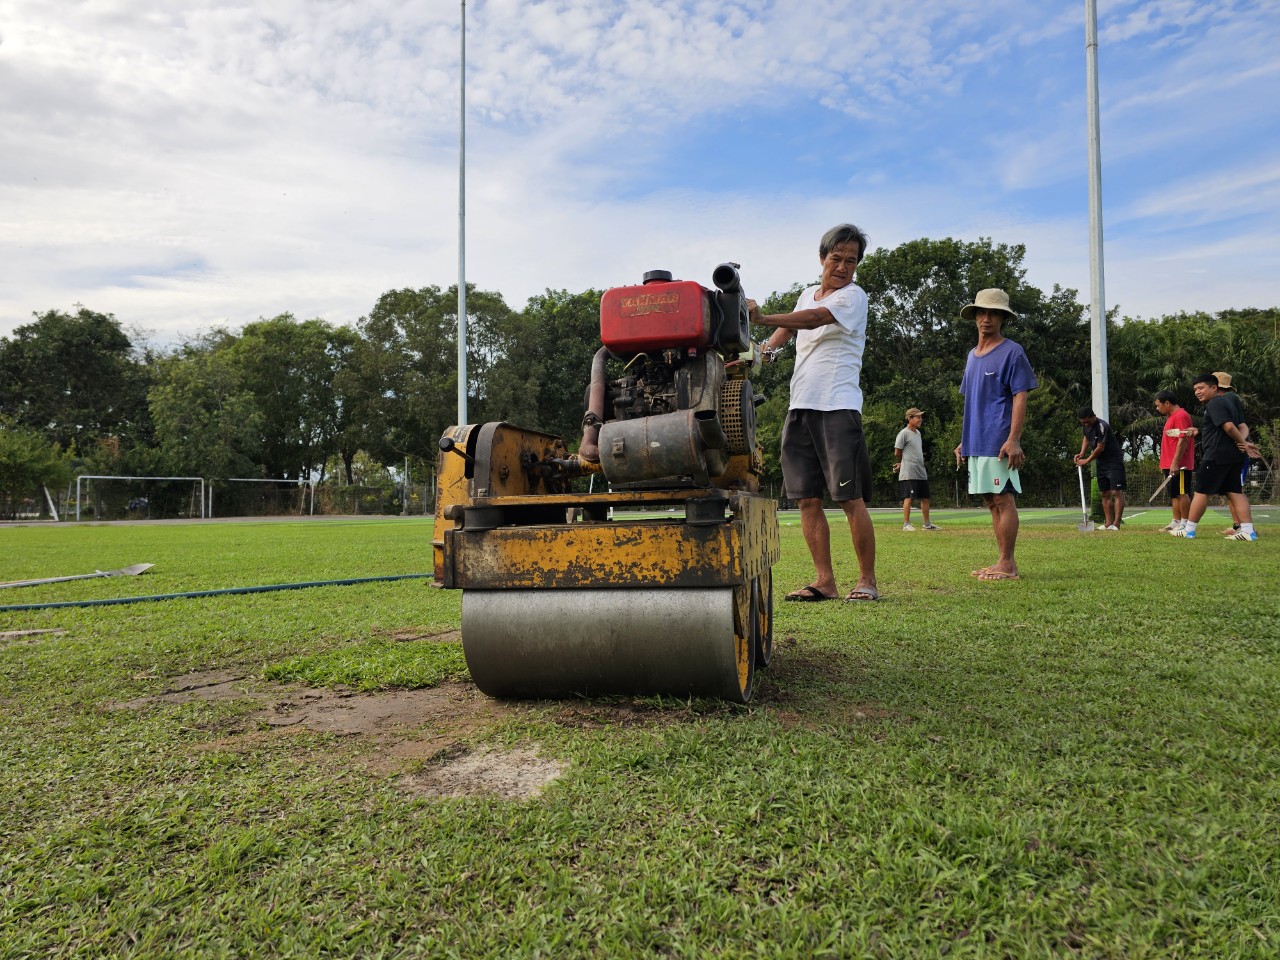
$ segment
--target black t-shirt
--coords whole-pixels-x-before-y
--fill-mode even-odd
[[[1222,428],[1222,424],[1229,422],[1233,423],[1238,427],[1243,419],[1242,405],[1237,397],[1227,394],[1221,394],[1209,400],[1204,409],[1203,426],[1201,433],[1201,461],[1227,464],[1240,462],[1246,459],[1245,454],[1236,447],[1235,443]]]
[[[1120,445],[1109,424],[1099,418],[1094,425],[1083,428],[1084,434],[1091,446],[1095,448],[1100,444],[1105,444],[1103,451],[1097,457],[1095,462],[1101,466],[1112,467],[1123,466],[1123,455]]]

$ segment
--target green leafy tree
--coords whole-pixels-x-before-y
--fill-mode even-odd
[[[287,313],[249,324],[223,348],[228,362],[238,370],[241,387],[253,396],[260,417],[259,458],[268,477],[290,480],[303,479],[322,466],[337,444],[337,439],[342,430],[342,412],[334,385],[343,364],[350,362],[353,343],[350,333],[338,331],[324,320],[314,319],[300,322]]]
[[[89,450],[100,438],[115,437],[126,447],[150,445],[152,438],[146,401],[148,367],[115,317],[81,307],[73,314],[53,310],[36,316],[35,322],[14,329],[12,338],[0,338],[0,412],[8,415],[17,423],[36,430],[64,449]]]
[[[29,497],[38,497],[42,487],[60,488],[68,483],[72,475],[70,459],[57,444],[49,441],[37,431],[20,425],[11,417],[0,415],[0,514],[11,516],[16,502]]]
[[[445,428],[455,423],[457,408],[457,288],[428,287],[384,292],[369,315],[358,321],[362,341],[354,347],[351,358],[349,430],[362,439],[360,446],[383,463],[394,464],[407,455],[434,461],[439,451],[438,441]],[[468,287],[467,303],[468,323],[468,416],[474,423],[483,420],[486,408],[498,406],[490,396],[506,389],[492,370],[506,356],[515,315],[499,294]]]
[[[502,318],[503,328],[477,331],[492,348],[495,360],[488,372],[480,420],[507,420],[565,438],[571,448],[580,438],[592,360],[600,345],[599,307],[601,292],[592,289],[579,293],[547,290],[544,294],[533,296],[519,314]]]
[[[244,387],[241,371],[224,352],[208,347],[193,347],[158,363],[157,381],[150,391],[149,400],[158,440],[157,463],[160,472],[172,475],[215,477],[251,477],[263,475],[259,454],[264,418],[253,395]]]

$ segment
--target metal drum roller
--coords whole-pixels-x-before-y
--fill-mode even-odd
[[[601,347],[593,357],[580,445],[574,454],[561,438],[498,422],[450,427],[440,441],[433,550],[436,584],[462,591],[462,643],[471,675],[483,693],[504,699],[613,694],[708,696],[745,704],[752,696],[755,670],[768,667],[772,654],[772,566],[780,555],[775,502],[758,494],[763,457],[754,437],[755,396],[748,376],[759,358],[747,335],[747,311],[735,264],[722,264],[713,274],[716,291],[651,270],[642,285],[607,290],[601,300]]]
[[[734,589],[654,589],[558,591],[488,590],[464,592],[462,608],[463,645],[468,667],[478,687],[491,697],[524,698],[623,693],[718,697],[744,703],[750,696],[754,669],[753,611],[735,619]]]

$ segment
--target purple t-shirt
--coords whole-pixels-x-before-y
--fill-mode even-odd
[[[1006,339],[986,354],[980,357],[970,350],[960,388],[964,401],[964,414],[960,452],[965,456],[997,456],[1008,437],[1011,425],[1013,397],[1017,394],[1037,387],[1037,381],[1024,350],[1016,342]]]

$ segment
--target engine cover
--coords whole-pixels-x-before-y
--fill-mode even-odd
[[[612,353],[623,356],[669,349],[705,349],[713,345],[715,331],[708,290],[693,281],[657,281],[635,286],[610,289],[603,294],[600,309],[602,342]]]

